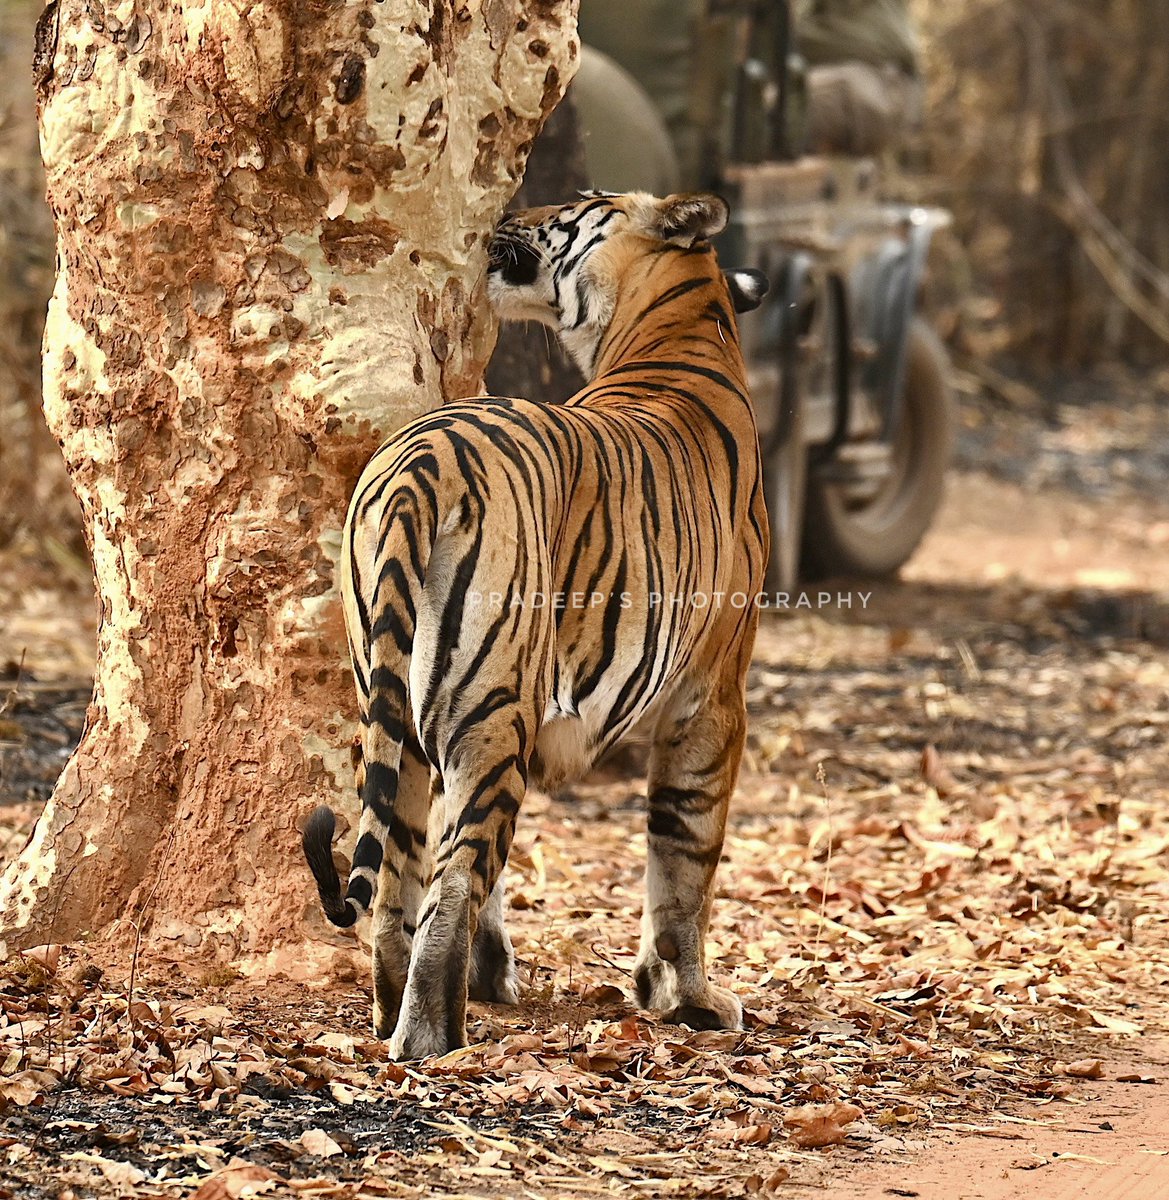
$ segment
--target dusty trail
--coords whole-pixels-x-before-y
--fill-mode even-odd
[[[1050,1113],[1020,1114],[1014,1124],[966,1128],[928,1136],[923,1146],[894,1162],[883,1160],[855,1162],[835,1173],[828,1167],[814,1184],[790,1187],[791,1200],[811,1200],[827,1193],[842,1200],[885,1200],[889,1195],[927,1200],[1158,1200],[1169,1195],[1169,1089],[1165,1085],[1169,1067],[1169,1042],[1158,1040],[1147,1046],[1136,1044],[1106,1065],[1108,1075],[1139,1075],[1157,1082],[1141,1084],[1096,1081],[1074,1107],[1069,1105],[1060,1122],[1052,1121]]]

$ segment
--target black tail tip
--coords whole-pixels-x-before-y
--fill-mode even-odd
[[[335,828],[334,812],[326,805],[321,805],[314,810],[305,823],[302,834],[302,845],[306,859],[316,882],[319,897],[326,916],[332,923],[342,927],[354,925],[357,914],[351,905],[347,904],[341,893],[340,880],[332,855],[332,840]]]
[[[328,851],[328,862],[331,870],[335,871],[332,867],[331,847],[335,826],[335,817],[333,811],[326,805],[322,804],[313,810],[303,826],[302,843],[306,855],[316,875],[316,868],[314,864],[314,856],[323,848]]]

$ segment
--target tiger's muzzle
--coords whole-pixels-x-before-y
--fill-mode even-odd
[[[524,235],[521,227],[509,216],[505,216],[496,229],[488,246],[488,272],[498,274],[506,284],[517,287],[530,286],[536,282],[541,261],[540,254]]]

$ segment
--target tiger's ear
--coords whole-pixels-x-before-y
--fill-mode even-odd
[[[727,268],[722,272],[727,283],[735,311],[740,314],[757,309],[769,290],[769,281],[763,272],[749,268]]]
[[[724,229],[729,218],[729,207],[726,201],[712,193],[685,193],[672,195],[662,200],[653,200],[642,210],[640,224],[647,235],[668,243],[688,248],[697,241],[712,238]]]

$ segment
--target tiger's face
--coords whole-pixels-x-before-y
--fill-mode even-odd
[[[555,328],[582,366],[612,316],[618,280],[632,255],[647,252],[655,242],[687,247],[698,240],[713,237],[725,227],[728,213],[726,202],[712,194],[688,194],[659,199],[643,193],[617,195],[590,191],[574,204],[530,209],[506,215],[499,224],[488,246],[488,295],[497,313],[503,320],[535,320]]]
[[[595,350],[613,315],[619,279],[628,278],[630,261],[667,245],[686,249],[723,231],[730,213],[724,199],[711,193],[679,194],[660,199],[644,193],[614,194],[589,191],[574,204],[529,209],[504,215],[488,245],[488,296],[499,317],[506,321],[535,320],[554,328],[585,374],[589,376]],[[759,272],[729,271],[725,273],[737,311],[757,306],[767,286]]]
[[[488,246],[488,294],[494,308],[503,320],[536,320],[558,329],[573,329],[592,322],[605,305],[604,284],[593,268],[593,257],[599,248],[628,228],[629,221],[617,197],[590,194],[577,203],[559,207],[540,207],[504,215]]]

